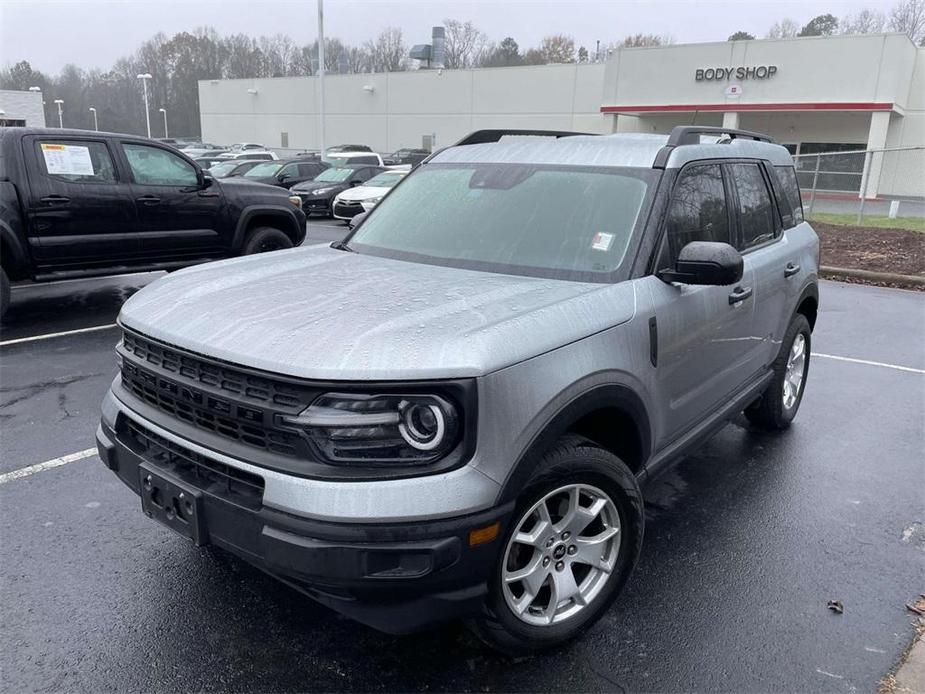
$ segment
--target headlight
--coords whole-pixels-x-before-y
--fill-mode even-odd
[[[380,197],[370,198],[361,201],[361,205],[366,212],[371,209],[382,200],[381,195]]]
[[[301,198],[297,195],[292,195],[288,197],[289,202],[296,207],[301,208],[302,204]]]
[[[316,195],[321,195],[329,193],[332,189],[332,187],[326,187],[324,188],[317,189],[309,192],[311,193],[309,194]]]
[[[456,407],[447,399],[434,395],[406,394],[378,394],[374,395],[330,393],[318,398],[298,416],[280,416],[284,426],[297,428],[306,435],[313,446],[328,462],[336,464],[422,464],[435,461],[452,451],[460,440],[460,422]]]

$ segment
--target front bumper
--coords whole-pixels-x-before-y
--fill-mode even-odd
[[[333,522],[302,517],[263,505],[255,480],[165,438],[145,426],[145,421],[120,412],[112,425],[104,419],[96,433],[100,458],[136,495],[143,493],[139,465],[154,469],[161,476],[199,495],[200,544],[211,544],[226,549],[322,603],[358,621],[388,633],[411,633],[433,624],[475,613],[484,602],[487,584],[511,510],[512,504],[458,517],[416,522],[362,523]],[[493,541],[470,547],[469,532],[499,523],[498,537]],[[139,445],[138,430],[146,432],[145,445]],[[238,475],[229,484],[222,475]],[[211,466],[199,475],[201,463]]]

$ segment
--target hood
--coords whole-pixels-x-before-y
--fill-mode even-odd
[[[348,186],[346,182],[321,182],[312,180],[296,184],[290,189],[299,192],[311,192],[311,191],[323,188],[329,188],[342,189]]]
[[[120,314],[121,324],[163,342],[226,361],[271,372],[318,380],[389,380],[452,378],[484,375],[631,319],[636,308],[633,282],[609,285],[538,279],[419,264],[335,250],[323,244],[205,264],[176,272],[142,289],[125,303]]]
[[[214,179],[213,185],[217,185],[223,190],[233,194],[246,194],[279,196],[286,200],[289,194],[287,190],[251,179],[248,179],[242,176],[231,176],[222,178]]]
[[[369,186],[357,186],[343,191],[337,196],[342,200],[346,201],[355,200],[364,200],[368,198],[381,197],[391,189],[389,187]]]

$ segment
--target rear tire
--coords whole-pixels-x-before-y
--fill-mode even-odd
[[[11,295],[10,282],[5,270],[0,267],[0,320],[2,320],[6,313],[9,307],[11,299]]]
[[[774,376],[760,397],[744,411],[745,417],[756,427],[772,431],[780,431],[789,427],[800,406],[808,375],[811,349],[811,329],[807,318],[801,314],[795,314],[782,341],[780,351],[772,366]]]
[[[482,615],[467,624],[473,632],[490,647],[514,656],[556,647],[583,633],[607,611],[622,589],[636,563],[642,545],[644,522],[643,500],[635,476],[620,459],[582,436],[566,435],[546,452],[517,504],[510,527],[504,537],[489,582],[489,595]],[[568,504],[577,504],[581,512],[570,516]],[[514,577],[530,567],[529,577],[521,580]],[[521,539],[536,534],[536,545]],[[549,521],[543,521],[542,507]],[[588,515],[599,506],[597,515]]]
[[[258,227],[250,232],[245,243],[242,254],[247,255],[278,250],[288,249],[293,247],[292,241],[287,234],[278,229],[270,227]]]

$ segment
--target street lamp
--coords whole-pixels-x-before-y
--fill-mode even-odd
[[[59,123],[59,127],[63,129],[63,111],[62,109],[64,101],[61,99],[55,99],[54,102],[57,106]]]
[[[324,157],[325,151],[325,56],[324,29],[323,0],[317,0],[318,36],[318,49],[319,67],[318,71],[319,87],[320,145],[321,156]]]
[[[97,109],[94,107],[89,107],[89,113],[90,111],[93,115],[94,126],[94,130],[98,131]]]
[[[154,78],[148,73],[137,74],[137,78],[143,81],[144,96],[145,112],[147,132],[147,137],[150,138],[151,136],[150,117],[149,112],[147,88],[147,81]]]
[[[168,133],[167,116],[167,112],[165,108],[161,108],[157,109],[163,114],[164,126],[164,135],[165,139],[169,137]]]

